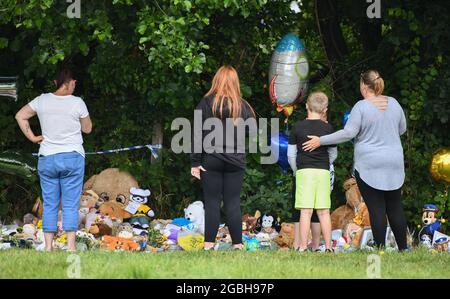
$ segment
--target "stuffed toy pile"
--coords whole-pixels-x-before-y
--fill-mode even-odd
[[[79,228],[76,234],[77,250],[138,251],[156,252],[182,250],[189,251],[202,250],[204,246],[205,214],[203,203],[199,201],[192,202],[184,209],[182,217],[171,219],[157,219],[149,200],[151,195],[150,189],[141,189],[136,180],[128,173],[111,167],[90,178],[84,185],[84,189],[80,197],[79,220]],[[369,213],[354,178],[349,178],[343,185],[346,197],[346,204],[335,209],[331,214],[333,247],[335,251],[350,251],[356,249],[370,248],[372,242]],[[286,222],[280,223],[280,219],[274,213],[257,211],[253,214],[244,214],[242,218],[242,228],[244,249],[248,251],[261,250],[289,249],[293,247],[295,236],[295,224]],[[0,226],[0,249],[8,249],[14,247],[44,250],[44,235],[42,229],[42,200],[38,197],[31,213],[26,214],[22,219],[14,224]],[[420,245],[439,252],[449,251],[450,238],[439,231],[444,220],[437,218],[438,210],[436,206],[429,204],[423,207],[423,228],[419,233]],[[233,244],[227,225],[221,224],[216,237],[215,250],[230,250]],[[67,248],[66,234],[62,229],[62,214],[60,210],[58,221],[58,231],[54,240],[54,248],[63,250]],[[389,229],[388,246],[396,247],[392,233]]]

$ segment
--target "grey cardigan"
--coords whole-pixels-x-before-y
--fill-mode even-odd
[[[400,138],[401,135],[406,132],[406,120],[403,110],[397,100],[388,96],[388,105],[384,112],[375,107],[369,100],[361,100],[356,103],[352,109],[350,116],[344,128],[332,134],[320,137],[320,141],[321,145],[328,145],[342,143],[355,138],[354,143],[354,166],[363,181],[375,189],[387,191],[399,189],[403,185],[405,176],[403,150]]]

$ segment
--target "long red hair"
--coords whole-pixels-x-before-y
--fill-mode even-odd
[[[230,116],[232,117],[234,121],[241,116],[242,107],[245,103],[254,115],[253,109],[243,100],[241,96],[239,78],[237,72],[232,66],[224,65],[217,71],[212,81],[212,85],[206,96],[214,95],[212,110],[214,115],[218,112],[220,119],[223,115],[223,108],[225,104],[229,111]]]

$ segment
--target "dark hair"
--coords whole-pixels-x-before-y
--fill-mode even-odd
[[[366,85],[374,92],[376,96],[378,96],[382,94],[384,89],[384,81],[378,71],[374,70],[369,70],[361,74],[361,81]]]
[[[58,89],[64,84],[69,82],[69,81],[74,79],[71,70],[67,68],[61,68],[58,72],[56,78],[55,77],[56,88]]]

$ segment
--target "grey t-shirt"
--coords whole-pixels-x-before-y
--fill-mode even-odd
[[[406,120],[403,110],[397,100],[388,96],[388,103],[385,111],[381,111],[371,102],[367,100],[359,100],[352,109],[350,116],[344,128],[332,134],[319,137],[322,145],[328,145],[342,143],[355,138],[354,159],[354,167],[359,173],[362,180],[373,188],[386,191],[399,189],[403,185],[405,176],[403,150],[400,138],[401,135],[406,132]]]

